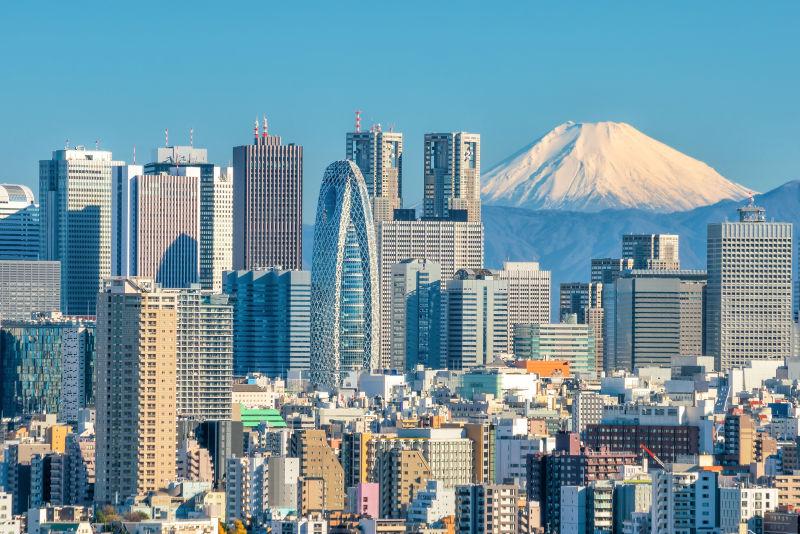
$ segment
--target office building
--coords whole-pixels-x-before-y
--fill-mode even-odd
[[[231,418],[231,399],[233,368],[233,310],[227,295],[202,290],[196,286],[177,292],[177,416],[201,420],[223,420]]]
[[[252,144],[233,147],[233,269],[240,270],[274,267],[297,270],[302,269],[302,205],[303,147],[292,143],[284,145],[279,136],[269,134],[265,117],[260,136],[257,120]]]
[[[704,294],[706,283],[705,271],[631,270],[624,273],[612,284],[605,286],[605,330],[607,339],[615,348],[610,368],[632,371],[637,368],[652,366],[669,367],[674,359],[680,356],[695,356],[704,354],[703,334]]]
[[[156,152],[156,161],[145,165],[144,170],[147,174],[189,175],[195,169],[199,169],[200,187],[200,228],[199,251],[200,260],[199,279],[202,289],[221,292],[222,276],[225,271],[232,269],[233,229],[233,167],[220,167],[208,162],[207,149],[190,146],[169,146],[158,148]]]
[[[512,351],[513,329],[515,324],[544,324],[550,322],[551,312],[551,271],[540,271],[538,262],[504,262],[502,270],[495,271],[496,279],[507,281],[508,297],[508,338],[509,342],[508,351]]]
[[[392,272],[393,266],[407,259],[414,258],[438,264],[440,269],[440,280],[442,285],[452,279],[459,269],[479,269],[483,268],[484,242],[484,229],[481,223],[445,221],[407,220],[398,220],[390,222],[383,222],[377,226],[378,263],[380,278],[380,354],[381,368],[391,368],[391,332]]]
[[[424,148],[424,217],[429,218],[451,218],[454,211],[466,212],[466,221],[477,222],[481,221],[480,206],[480,135],[466,132],[453,132],[451,133],[429,133],[425,135]]]
[[[176,475],[176,404],[177,316],[178,297],[176,293],[163,291],[150,279],[111,278],[98,297],[96,391],[97,466],[96,501],[100,503],[120,502],[127,498],[163,488]]]
[[[30,319],[32,313],[45,312],[59,312],[61,303],[60,263],[56,261],[16,260],[0,260],[0,317],[0,321]]]
[[[39,260],[39,243],[40,237],[39,214],[39,207],[35,203],[34,195],[30,189],[24,185],[10,184],[0,184],[0,260]]]
[[[679,236],[672,234],[625,234],[622,238],[622,257],[633,260],[633,269],[672,270],[680,269],[679,252]]]
[[[271,377],[285,377],[289,371],[307,371],[310,366],[311,336],[311,274],[307,271],[295,271],[275,269],[260,269],[256,270],[225,272],[223,279],[223,291],[230,296],[234,311],[234,373],[239,377],[255,371]]]
[[[633,269],[634,259],[626,258],[597,258],[591,260],[591,282],[595,283],[610,284],[625,270]]]
[[[311,379],[315,384],[332,388],[338,385],[347,372],[373,369],[379,366],[379,349],[380,343],[378,287],[377,250],[371,207],[364,180],[357,166],[351,161],[337,161],[327,167],[321,186],[316,218],[311,281]]]
[[[508,352],[508,281],[497,279],[492,271],[484,270],[461,269],[455,274],[455,279],[447,282],[442,297],[442,362],[446,364],[447,368],[460,370],[489,364]]]
[[[360,123],[355,132],[347,133],[346,159],[354,162],[362,172],[372,205],[374,223],[394,220],[394,210],[402,208],[402,172],[403,150],[403,134],[398,132],[384,132],[379,126],[375,126],[366,131],[360,131]]]
[[[577,317],[577,322],[581,324],[587,324],[588,320],[588,310],[602,308],[603,306],[602,296],[603,284],[600,282],[568,282],[560,284],[559,291],[559,321],[566,315],[575,314]]]
[[[752,204],[739,209],[739,221],[708,224],[707,256],[708,278],[706,332],[707,354],[715,357],[718,369],[725,371],[733,367],[741,367],[751,360],[781,360],[791,355],[792,339],[792,223],[766,222],[765,210]]]
[[[185,168],[186,174],[180,176],[163,173],[155,175],[143,174],[141,165],[115,167],[113,175],[112,228],[112,276],[135,276],[152,278],[164,288],[185,288],[199,282],[200,264],[200,169]]]
[[[344,472],[335,452],[327,442],[324,430],[311,429],[296,432],[291,436],[289,456],[299,459],[300,476],[309,479],[318,479],[322,481],[323,487],[323,506],[326,511],[344,510],[345,498],[344,489]]]
[[[0,329],[0,387],[2,402],[2,412],[5,417],[27,417],[41,413],[58,414],[61,421],[74,422],[78,420],[78,411],[93,401],[93,372],[95,356],[95,322],[76,317],[65,317],[55,312],[50,314],[43,314],[27,320],[5,321]]]
[[[595,358],[595,339],[592,329],[587,324],[578,324],[574,315],[570,315],[565,322],[550,324],[518,324],[514,327],[513,350],[516,359],[523,360],[568,361],[572,373],[586,377],[594,377],[597,373]]]
[[[40,160],[40,259],[61,261],[61,312],[71,315],[94,315],[97,295],[103,279],[109,277],[111,270],[111,227],[112,169],[123,164],[113,160],[111,152],[78,148],[58,150],[53,152],[51,160]]]
[[[456,486],[456,504],[455,533],[460,534],[469,534],[479,532],[489,534],[499,534],[517,532],[518,522],[518,512],[517,507],[518,487],[511,485],[483,484],[469,484]]]
[[[414,369],[418,364],[433,368],[439,367],[441,360],[441,269],[438,263],[424,260],[408,259],[392,266],[391,299],[391,369]]]

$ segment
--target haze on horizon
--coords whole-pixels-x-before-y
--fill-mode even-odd
[[[339,3],[309,5],[248,3],[235,6],[154,3],[92,4],[50,4],[45,8],[17,3],[6,6],[0,24],[4,81],[0,86],[0,182],[21,183],[38,190],[38,161],[69,142],[113,150],[116,159],[131,161],[134,144],[140,164],[150,159],[152,150],[164,142],[164,128],[170,128],[170,144],[188,144],[188,130],[193,127],[195,145],[208,148],[211,161],[225,165],[231,158],[231,147],[250,141],[254,117],[267,113],[271,132],[305,146],[304,219],[312,223],[322,172],[329,161],[344,158],[344,134],[353,128],[353,110],[362,109],[365,126],[375,121],[405,133],[404,200],[408,206],[421,199],[422,136],[427,131],[469,130],[482,134],[482,166],[485,170],[564,121],[621,121],[715,168],[726,178],[763,192],[800,176],[800,104],[797,100],[800,4],[780,1],[762,7],[740,2],[699,5],[682,1],[663,5],[627,3],[554,6],[528,3],[501,7],[469,1],[458,5],[410,3],[399,9],[377,4]]]

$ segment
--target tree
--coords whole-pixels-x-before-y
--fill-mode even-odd
[[[243,524],[241,520],[237,519],[233,521],[233,531],[229,534],[247,534],[247,530]]]

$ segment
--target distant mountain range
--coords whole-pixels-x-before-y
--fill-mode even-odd
[[[573,211],[594,212],[606,209],[642,209],[663,212],[683,211],[729,199],[736,200],[747,198],[751,193],[747,188],[726,179],[709,166],[645,135],[629,124],[612,122],[584,123],[567,122],[562,124],[485,172],[482,177],[482,199],[485,204],[534,209],[556,209]]]

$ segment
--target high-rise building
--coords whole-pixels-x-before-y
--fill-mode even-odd
[[[162,291],[152,280],[140,278],[111,278],[98,297],[96,387],[97,470],[96,501],[100,503],[122,502],[127,498],[163,488],[176,475],[176,404],[177,317],[178,293]]]
[[[705,271],[679,270],[631,270],[624,273],[611,284],[604,286],[605,320],[605,332],[610,345],[614,347],[614,353],[609,355],[609,369],[624,369],[630,371],[640,367],[657,366],[668,367],[677,356],[697,356],[703,354],[703,317],[706,276]]]
[[[345,494],[344,481],[344,472],[335,452],[327,442],[324,430],[313,429],[294,432],[290,441],[290,457],[299,458],[300,475],[305,478],[322,479],[324,486],[323,490],[324,498],[324,509],[330,511],[344,509]]]
[[[622,257],[633,260],[633,269],[657,269],[676,270],[680,268],[679,253],[679,236],[674,234],[625,234],[622,238]]]
[[[504,262],[502,270],[495,271],[495,278],[507,281],[508,297],[508,338],[509,342],[508,351],[512,351],[513,329],[515,324],[544,324],[550,322],[551,312],[551,272],[540,270],[538,262]]]
[[[280,136],[269,135],[265,117],[261,136],[256,122],[254,144],[233,147],[233,268],[238,270],[274,267],[297,270],[302,269],[302,203],[303,147],[295,144],[282,144]]]
[[[587,323],[588,308],[603,308],[602,295],[603,284],[600,282],[568,282],[560,284],[559,303],[559,321],[566,315],[573,314],[577,316],[578,323],[585,324]]]
[[[112,275],[154,278],[159,285],[166,288],[183,288],[199,282],[200,264],[200,194],[200,170],[195,168],[184,168],[185,174],[180,176],[163,173],[155,175],[143,174],[141,165],[117,166],[113,174],[112,229]]]
[[[39,260],[39,242],[40,238],[39,215],[39,207],[35,203],[34,195],[29,187],[13,184],[0,184],[0,260]]]
[[[253,454],[242,457],[233,457],[226,459],[226,516],[229,521],[235,520],[260,522],[265,520],[270,507],[269,500],[269,455]]]
[[[437,262],[415,259],[408,259],[392,266],[391,298],[391,368],[396,369],[413,369],[419,364],[434,368],[439,366],[441,362],[440,334],[441,320],[441,269]]]
[[[487,534],[497,534],[517,532],[518,522],[518,511],[517,507],[518,489],[515,485],[484,484],[476,484],[461,485],[456,487],[456,507],[455,530],[456,534],[468,534],[480,532]]]
[[[73,149],[55,150],[50,160],[40,160],[40,258],[46,260],[57,260],[61,262],[62,312],[71,315],[94,315],[97,295],[101,285],[101,281],[109,276],[111,271],[111,228],[112,168],[123,164],[113,160],[111,152],[77,147]]]
[[[61,301],[60,297],[61,291],[60,277],[61,273],[60,263],[56,261],[18,260],[0,260],[0,321],[29,319],[32,313],[41,312],[56,312],[60,310]]]
[[[508,352],[508,281],[497,279],[492,271],[462,269],[457,272],[454,280],[448,281],[442,297],[442,359],[447,368],[460,370],[491,363],[501,355]]]
[[[387,368],[391,367],[391,333],[392,267],[406,259],[414,258],[437,263],[440,267],[440,278],[442,286],[447,280],[452,280],[458,269],[479,269],[483,268],[484,244],[484,228],[480,222],[470,222],[411,220],[397,220],[379,224],[377,228],[378,260],[380,279],[380,337],[381,341],[380,354],[381,367]]]
[[[5,417],[25,417],[40,413],[58,414],[60,421],[73,422],[78,421],[78,411],[91,403],[93,398],[93,374],[95,355],[95,322],[76,317],[65,317],[55,313],[43,314],[24,320],[4,321],[0,333],[0,390],[2,394],[2,412]]]
[[[515,357],[520,360],[561,360],[569,362],[570,369],[572,373],[586,377],[594,377],[597,372],[595,358],[595,341],[593,332],[587,324],[578,324],[574,316],[567,316],[565,322],[559,323],[529,324],[521,323],[514,325],[513,349]]]
[[[196,284],[194,288],[182,289],[178,294],[177,319],[177,416],[200,420],[223,420],[231,418],[231,400],[233,365],[233,310],[227,295],[202,290]]]
[[[297,509],[297,481],[300,476],[300,463],[298,458],[294,458],[282,456],[270,456],[269,461],[269,504],[271,508],[276,508]]]
[[[453,132],[451,133],[430,133],[425,135],[424,150],[424,217],[429,218],[452,218],[452,211],[466,212],[466,221],[477,222],[481,221],[480,188],[480,135],[466,132]]]
[[[624,270],[632,269],[634,263],[633,259],[627,258],[596,258],[591,260],[591,282],[606,284],[611,284],[620,274]]]
[[[158,148],[156,152],[156,161],[145,165],[144,171],[148,174],[188,175],[191,169],[199,169],[200,185],[200,234],[199,245],[200,267],[199,280],[202,288],[220,292],[223,272],[232,268],[233,228],[233,167],[221,167],[208,162],[207,149],[190,146],[168,146]]]
[[[791,355],[792,337],[792,223],[766,222],[765,210],[752,204],[739,209],[739,221],[708,224],[707,255],[708,277],[706,331],[707,354],[715,357],[720,371],[743,366],[751,360],[781,360]]]
[[[718,510],[717,481],[718,473],[694,465],[676,464],[669,471],[653,470],[653,485],[651,515],[651,534],[671,534],[677,531],[676,526],[680,525],[685,528],[684,532],[712,532],[718,525]]]
[[[373,220],[377,222],[394,220],[394,210],[402,208],[402,176],[403,134],[399,132],[383,132],[379,126],[375,126],[368,131],[359,131],[347,133],[346,159],[354,162],[359,168],[364,178],[371,201],[373,210]]]
[[[230,296],[234,311],[234,372],[238,377],[253,372],[259,372],[271,377],[285,377],[288,371],[307,371],[310,365],[311,337],[310,331],[311,299],[311,274],[307,271],[293,271],[274,269],[225,272],[223,280],[223,291]]]
[[[379,328],[377,251],[371,207],[365,184],[358,167],[352,161],[338,161],[329,165],[325,172],[320,191],[315,228],[311,282],[311,374],[313,383],[329,387],[337,386],[344,374],[350,371],[369,370],[378,367],[380,337]]]

